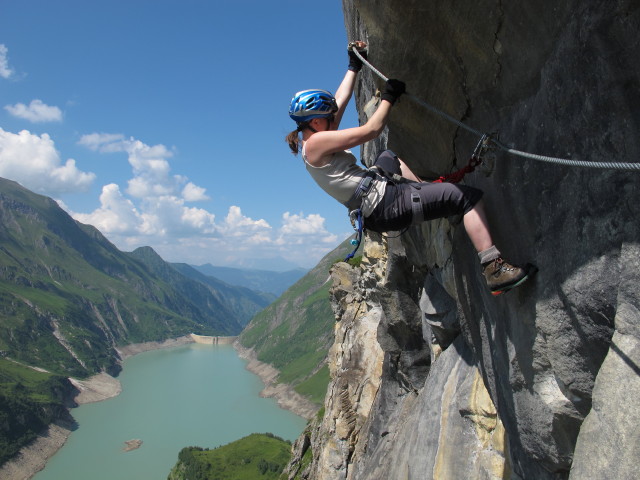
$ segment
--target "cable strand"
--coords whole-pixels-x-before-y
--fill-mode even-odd
[[[511,148],[492,138],[490,138],[491,143],[507,153],[529,159],[568,166],[575,166],[591,168],[614,169],[623,170],[640,171],[640,163],[608,162],[585,161],[581,160],[558,158],[526,152]],[[408,93],[404,94],[415,102],[432,112],[444,118],[462,128],[481,137],[485,134],[474,128],[467,125],[412,94]],[[361,55],[357,48],[351,47],[358,58],[375,74],[385,82],[390,80],[372,65],[368,60]]]

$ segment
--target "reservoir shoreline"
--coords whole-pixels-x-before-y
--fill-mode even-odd
[[[259,361],[254,351],[244,347],[237,341],[237,337],[206,337],[194,334],[158,342],[147,342],[123,346],[116,348],[122,361],[137,354],[154,350],[171,348],[192,343],[211,344],[231,344],[239,356],[247,361],[246,369],[259,377],[264,386],[259,396],[276,399],[278,406],[308,420],[315,416],[319,407],[298,393],[289,385],[275,383],[280,372],[270,365]],[[68,419],[62,419],[53,423],[29,444],[21,449],[17,455],[0,467],[0,477],[15,480],[29,480],[46,466],[47,461],[62,448],[73,431],[76,427],[70,413]],[[122,389],[119,380],[105,373],[101,373],[84,380],[69,379],[79,392],[73,399],[78,405],[102,401],[115,397],[121,393]]]
[[[276,382],[278,376],[280,372],[270,364],[264,363],[258,360],[254,351],[243,346],[237,341],[232,344],[239,356],[248,361],[246,369],[258,376],[262,381],[265,386],[260,395],[267,398],[274,398],[280,407],[308,420],[314,418],[320,407],[294,390],[290,385]]]
[[[64,445],[76,426],[69,411],[69,418],[58,420],[51,424],[28,445],[22,448],[15,457],[6,462],[0,468],[0,478],[5,478],[13,480],[29,480],[46,466],[47,461]],[[79,392],[72,400],[78,405],[102,401],[119,395],[122,391],[120,381],[106,373],[99,373],[85,380],[69,379]],[[180,337],[159,342],[147,342],[123,346],[116,349],[122,361],[132,356],[148,351],[171,348],[192,343],[225,344],[231,344],[238,337],[206,337],[195,335],[187,335]]]

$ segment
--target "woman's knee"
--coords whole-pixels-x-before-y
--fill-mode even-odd
[[[389,150],[383,150],[377,157],[374,163],[375,166],[379,167],[388,172],[395,174],[401,175],[401,165],[400,161],[393,151]]]

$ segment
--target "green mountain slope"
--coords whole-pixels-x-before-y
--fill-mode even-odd
[[[68,378],[35,370],[0,357],[0,465],[15,454],[22,446],[30,441],[50,423],[57,419],[71,420],[65,407],[67,395],[72,388]]]
[[[333,341],[333,327],[335,320],[329,300],[329,269],[335,262],[343,259],[352,248],[349,241],[345,241],[321,260],[313,269],[292,286],[274,302],[255,316],[239,337],[239,341],[244,347],[253,349],[257,354],[258,360],[272,365],[280,371],[279,381],[293,385],[297,391],[320,405],[323,401],[329,379],[328,369],[325,364],[328,350]]]
[[[129,253],[122,253],[93,227],[76,222],[51,199],[32,193],[14,182],[0,179],[0,351],[4,355],[27,364],[44,368],[54,373],[83,377],[101,371],[116,373],[119,369],[115,346],[138,342],[160,340],[193,332],[202,334],[231,335],[239,333],[241,326],[234,313],[201,284],[181,275],[167,264],[150,249]]]
[[[180,452],[178,462],[169,475],[168,480],[209,480],[213,479],[224,480],[275,480],[279,478],[290,457],[291,444],[271,434],[252,434],[241,439],[226,445],[210,450],[197,447],[187,447]]]

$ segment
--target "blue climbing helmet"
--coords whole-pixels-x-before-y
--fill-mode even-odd
[[[311,89],[299,92],[295,94],[291,101],[291,105],[289,111],[289,116],[295,121],[300,124],[311,120],[315,118],[328,117],[334,114],[338,109],[336,101],[332,94],[328,91],[316,89]]]

